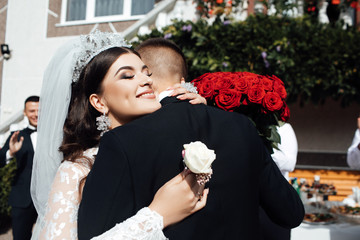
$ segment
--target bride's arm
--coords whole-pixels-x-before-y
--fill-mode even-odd
[[[81,164],[65,161],[60,166],[57,172],[52,185],[47,204],[46,211],[44,218],[40,223],[42,224],[39,239],[44,240],[66,239],[73,240],[77,240],[77,217],[78,209],[81,197],[79,190],[80,182],[88,173],[90,170]]]
[[[183,172],[179,174],[169,181],[158,190],[150,206],[142,209],[134,216],[117,225],[111,229],[99,236],[92,238],[92,240],[105,240],[120,239],[135,240],[139,239],[154,240],[160,240],[167,239],[163,234],[162,229],[172,224],[179,222],[188,216],[204,207],[207,199],[208,189],[205,189],[203,196],[200,201],[196,193],[203,190],[196,182],[194,175]]]
[[[203,191],[199,187],[193,174],[186,172],[182,172],[169,181],[160,188],[155,195],[153,200],[149,207],[141,209],[136,215],[117,225],[105,233],[95,238],[104,240],[117,239],[153,239],[155,240],[166,239],[163,234],[162,229],[167,226],[180,221],[186,217],[204,207],[206,203],[208,190],[205,190],[203,198],[199,201],[195,193]],[[39,239],[44,240],[68,239],[73,240],[77,240],[77,222],[78,208],[80,203],[81,197],[79,189],[81,180],[88,174],[89,168],[82,164],[64,161],[60,166],[54,179],[47,205],[46,214],[44,218],[44,226],[41,226],[41,231]]]

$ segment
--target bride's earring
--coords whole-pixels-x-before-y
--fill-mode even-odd
[[[101,131],[100,136],[104,136],[102,135],[108,131],[110,126],[111,126],[110,118],[107,116],[106,116],[105,112],[102,113],[104,114],[96,118],[96,120],[97,130]]]

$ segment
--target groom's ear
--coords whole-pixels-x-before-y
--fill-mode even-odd
[[[90,103],[98,112],[103,113],[105,112],[106,114],[108,111],[108,109],[105,103],[104,102],[103,98],[97,94],[91,94],[89,98],[89,101]]]

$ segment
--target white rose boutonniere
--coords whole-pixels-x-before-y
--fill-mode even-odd
[[[215,160],[216,156],[214,150],[208,149],[206,145],[199,141],[195,141],[197,142],[192,142],[188,144],[184,144],[183,156],[186,167],[190,169],[194,173],[196,174],[196,177],[199,184],[204,184],[210,180],[212,174],[211,163]]]

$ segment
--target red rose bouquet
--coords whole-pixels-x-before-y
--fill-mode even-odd
[[[212,105],[227,111],[241,113],[249,117],[256,127],[260,136],[264,139],[266,145],[272,154],[273,148],[277,148],[277,144],[280,143],[280,137],[276,128],[281,122],[285,122],[289,119],[290,113],[289,109],[285,101],[287,94],[283,82],[275,76],[265,76],[247,72],[217,72],[213,73],[206,73],[191,82],[197,87],[198,93],[207,99],[208,105]]]

